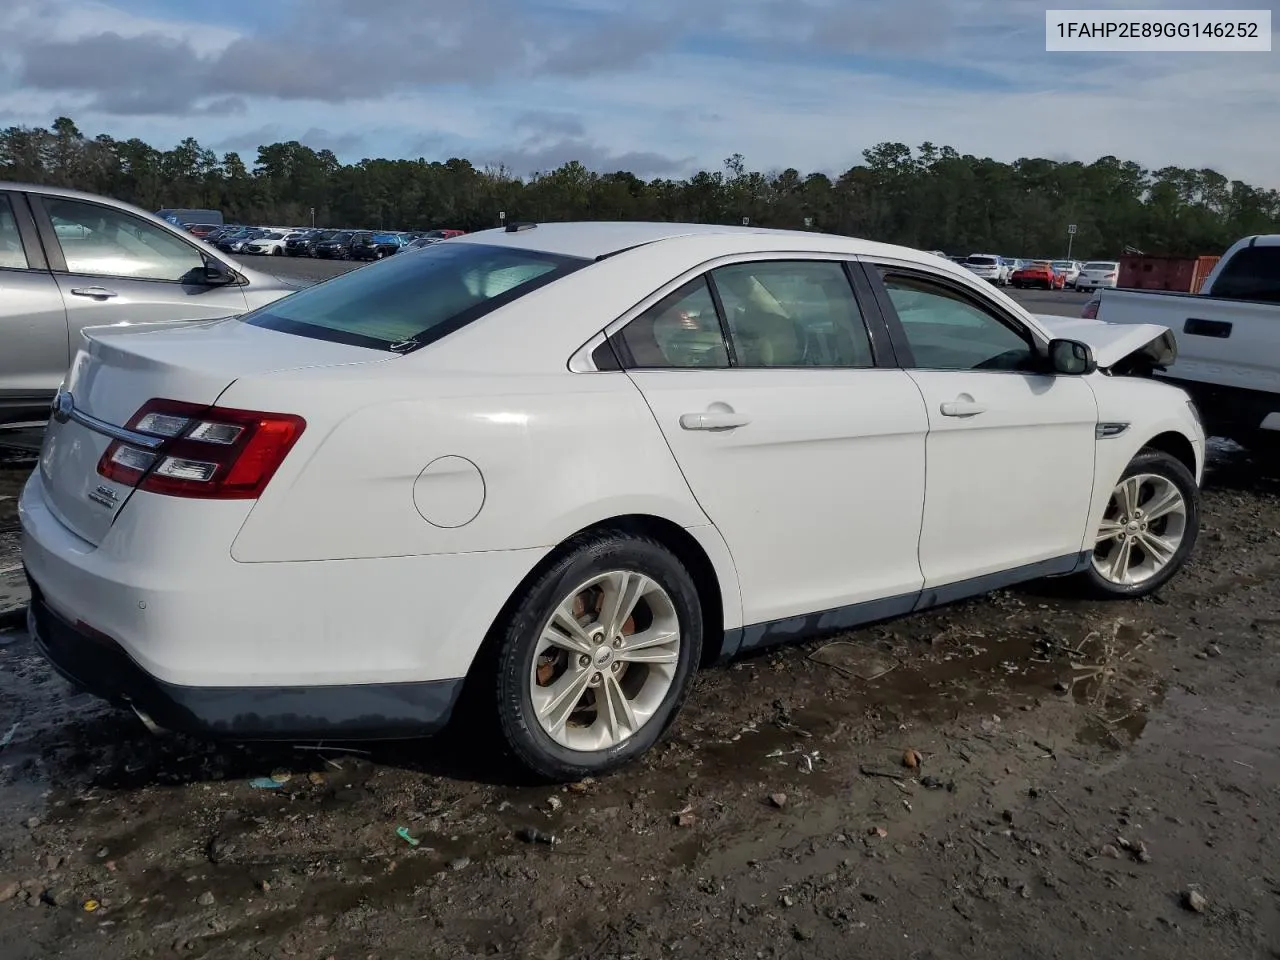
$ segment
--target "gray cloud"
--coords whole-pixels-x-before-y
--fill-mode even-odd
[[[210,148],[219,151],[234,151],[240,153],[248,151],[255,151],[259,146],[281,141],[282,131],[278,124],[268,124],[263,126],[224,138],[212,144]]]
[[[212,144],[212,149],[219,151],[233,151],[254,157],[259,146],[291,140],[295,140],[316,151],[327,149],[340,156],[353,154],[364,148],[366,143],[364,136],[353,133],[336,133],[323,128],[311,127],[299,136],[292,134],[279,124],[271,123],[232,135]]]
[[[187,41],[157,33],[125,37],[110,30],[72,40],[49,40],[43,30],[0,41],[17,61],[17,80],[30,89],[93,94],[93,108],[116,114],[184,115],[194,111],[234,113],[245,96],[338,102],[384,95],[398,89],[460,83],[483,86],[503,78],[542,75],[584,75],[629,69],[682,36],[675,23],[629,14],[566,20],[567,14],[532,10],[520,0],[473,0],[438,10],[414,0],[383,0],[373,5],[354,5],[344,0],[290,0],[279,19],[288,26],[238,38],[216,54],[202,55]]]
[[[515,118],[514,125],[517,129],[527,131],[536,136],[582,137],[586,131],[581,117],[567,112],[540,110],[526,111]]]
[[[478,166],[501,164],[520,177],[539,172],[547,172],[571,161],[578,161],[590,170],[602,173],[624,170],[643,178],[679,175],[689,169],[693,162],[691,158],[676,158],[650,151],[613,152],[606,147],[581,137],[568,137],[550,142],[536,137],[516,146],[480,153]]]
[[[325,129],[313,127],[307,130],[302,136],[298,138],[300,143],[316,151],[327,149],[340,156],[354,154],[364,149],[366,142],[362,135],[351,133],[335,133]]]

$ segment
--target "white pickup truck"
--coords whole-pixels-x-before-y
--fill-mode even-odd
[[[1086,305],[1082,316],[1116,324],[1156,324],[1169,328],[1177,338],[1176,360],[1153,373],[1184,388],[1195,401],[1210,435],[1228,438],[1260,452],[1280,453],[1280,235],[1246,237],[1232,246],[1221,258],[1197,295],[1107,288]]]

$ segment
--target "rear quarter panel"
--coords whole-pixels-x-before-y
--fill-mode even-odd
[[[419,382],[394,376],[370,382],[367,376],[330,371],[310,377],[305,374],[236,382],[219,401],[223,405],[298,413],[308,420],[307,430],[256,506],[234,542],[233,557],[243,562],[345,559],[551,547],[578,530],[609,517],[634,513],[652,514],[689,528],[707,524],[639,392],[624,374],[557,374],[521,377],[464,376]],[[433,484],[419,481],[425,467],[443,457],[464,458],[483,477],[482,504],[474,520],[452,528],[432,524],[420,511],[432,512]],[[455,494],[439,486],[441,499]]]

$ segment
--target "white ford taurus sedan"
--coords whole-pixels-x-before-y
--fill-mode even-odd
[[[89,334],[60,389],[40,461],[20,500],[34,637],[68,679],[164,728],[231,738],[355,739],[414,735],[441,727],[462,698],[480,705],[515,757],[544,778],[575,778],[612,768],[645,752],[671,723],[700,664],[825,631],[841,630],[1042,576],[1073,575],[1092,592],[1128,598],[1156,590],[1182,566],[1195,541],[1205,437],[1186,394],[1142,375],[1174,357],[1166,329],[1037,318],[963,268],[921,251],[820,234],[681,224],[562,223],[513,226],[454,238],[317,285],[235,319]]]

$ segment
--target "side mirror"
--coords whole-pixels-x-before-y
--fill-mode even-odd
[[[213,258],[206,257],[201,275],[202,282],[210,286],[228,285],[237,282],[237,275],[226,264]]]
[[[1065,339],[1053,339],[1048,346],[1048,355],[1052,371],[1057,374],[1068,375],[1086,375],[1094,372],[1098,368],[1090,347],[1082,342]]]

